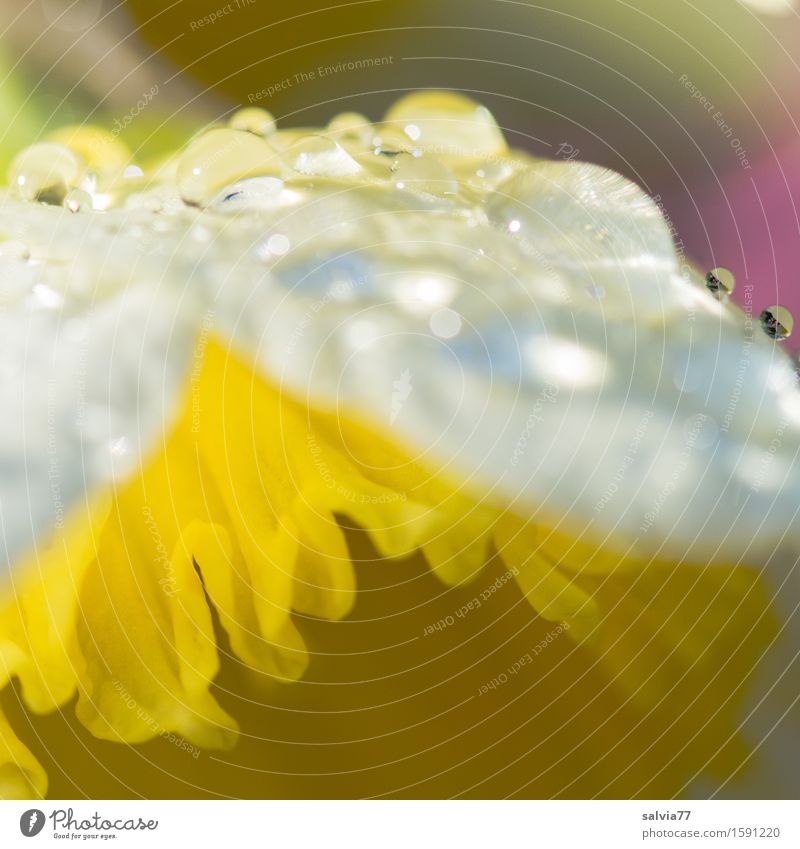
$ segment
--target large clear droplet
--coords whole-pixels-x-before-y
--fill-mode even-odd
[[[777,341],[781,341],[787,338],[792,333],[793,325],[793,317],[789,310],[782,306],[778,305],[772,305],[762,311],[759,318],[762,327],[765,332],[769,336]]]
[[[193,140],[183,153],[177,167],[177,182],[181,197],[186,203],[203,205],[213,198],[217,191],[227,185],[248,177],[261,176],[281,176],[283,166],[277,152],[263,139],[249,132],[223,128],[210,130]]]
[[[463,95],[446,91],[430,91],[411,94],[398,101],[386,114],[385,121],[399,129],[410,139],[422,149],[441,156],[460,156],[477,157],[507,153],[507,146],[502,133],[489,110]]]
[[[268,136],[276,130],[276,123],[272,114],[267,110],[257,107],[247,107],[238,110],[231,116],[228,123],[230,128],[236,130],[249,132],[259,136]]]
[[[720,301],[725,301],[732,294],[735,284],[735,279],[733,274],[726,268],[719,267],[713,269],[706,274],[706,286],[713,295]]]
[[[342,146],[332,139],[321,135],[308,135],[299,140],[291,149],[290,153],[292,166],[296,171],[306,175],[334,177],[347,177],[357,175],[361,170],[361,166],[347,152]]]
[[[20,152],[11,163],[8,178],[10,191],[22,200],[61,204],[69,189],[77,185],[84,170],[84,164],[76,154],[64,145],[51,142],[43,142],[32,145]]]

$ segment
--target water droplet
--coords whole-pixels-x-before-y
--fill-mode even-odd
[[[74,213],[84,210],[92,210],[92,198],[89,193],[81,189],[76,188],[70,190],[65,197],[63,204],[65,208]]]
[[[481,162],[477,168],[471,166],[463,178],[471,187],[483,191],[493,191],[501,183],[514,173],[514,166],[507,160]]]
[[[374,135],[374,127],[367,117],[359,113],[353,112],[344,112],[334,117],[329,123],[327,128],[329,133],[344,143],[353,142],[364,148],[368,147]]]
[[[306,175],[334,177],[347,177],[356,175],[362,170],[360,165],[347,152],[342,146],[332,139],[321,135],[308,135],[299,140],[291,149],[292,167],[297,171]]]
[[[242,180],[223,188],[209,206],[216,211],[226,212],[237,211],[243,209],[272,209],[282,205],[285,199],[284,181],[276,177],[255,177]]]
[[[133,180],[141,178],[145,175],[143,171],[139,166],[134,165],[130,165],[125,168],[123,172],[123,177],[126,179]]]
[[[247,107],[238,110],[231,116],[228,123],[230,128],[236,130],[249,132],[259,136],[267,136],[274,132],[276,128],[275,120],[272,114],[267,110],[257,107]]]
[[[423,157],[418,158],[406,153],[401,153],[393,162],[392,173],[395,184],[398,188],[406,188],[413,191],[440,196],[454,196],[457,191],[457,182],[451,170],[441,162],[431,158]]]
[[[719,300],[724,301],[733,292],[735,284],[735,279],[733,274],[728,269],[720,267],[713,269],[707,273],[705,278],[706,286],[713,295]]]
[[[222,187],[247,177],[264,176],[281,176],[283,165],[276,151],[263,139],[250,132],[221,128],[211,130],[194,139],[183,152],[177,167],[177,182],[181,197],[187,204],[204,205]]]
[[[445,91],[428,91],[411,94],[398,101],[385,116],[385,121],[398,127],[411,137],[406,129],[410,127],[421,147],[444,155],[467,156],[475,157],[506,153],[507,147],[503,135],[489,110],[461,94]]]
[[[420,155],[420,150],[402,129],[391,125],[381,125],[376,130],[370,142],[373,153],[383,156],[394,157],[401,153],[410,153],[414,155]]]
[[[84,164],[76,154],[64,145],[52,142],[43,142],[32,145],[20,152],[11,163],[8,176],[10,191],[22,200],[61,204],[69,189],[77,185],[84,170]]]
[[[759,318],[762,328],[769,336],[777,341],[781,341],[787,338],[791,334],[793,327],[793,318],[788,309],[779,305],[772,305],[762,311]]]

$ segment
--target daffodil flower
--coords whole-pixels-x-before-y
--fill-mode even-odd
[[[242,664],[290,688],[305,675],[309,656],[297,615],[338,621],[351,613],[359,593],[347,540],[360,528],[383,559],[403,564],[416,551],[445,585],[466,585],[496,558],[530,604],[527,616],[546,623],[544,644],[557,632],[646,719],[678,698],[675,720],[695,754],[662,771],[661,795],[775,769],[770,748],[748,724],[753,705],[782,704],[773,690],[798,642],[793,636],[800,397],[794,365],[780,345],[792,324],[776,304],[760,316],[742,312],[728,297],[734,283],[722,270],[705,277],[678,255],[663,211],[641,189],[615,173],[579,161],[547,161],[511,150],[489,111],[455,93],[425,92],[401,99],[378,126],[351,112],[316,130],[278,130],[269,113],[251,107],[206,130],[161,162],[135,165],[112,131],[70,127],[17,155],[0,208],[0,514],[4,576],[0,608],[0,684],[18,680],[22,701],[32,714],[50,713],[76,699],[76,716],[97,739],[137,745],[168,733],[202,751],[235,747],[238,721],[214,696],[220,628]],[[45,771],[0,716],[0,795],[45,795]],[[612,726],[590,752],[595,765],[623,747],[630,731]],[[594,702],[593,686],[554,675],[553,696]],[[585,773],[588,756],[559,755],[573,779],[552,786],[562,794]],[[772,663],[780,670],[765,685],[755,678]]]

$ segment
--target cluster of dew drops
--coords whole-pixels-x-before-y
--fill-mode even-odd
[[[459,195],[461,202],[477,201],[513,173],[514,160],[490,111],[466,97],[450,92],[420,92],[404,97],[391,108],[380,125],[353,111],[339,114],[322,130],[297,129],[279,130],[272,115],[264,108],[248,107],[237,110],[226,122],[203,129],[179,152],[163,158],[145,170],[131,163],[131,152],[114,134],[93,125],[65,128],[19,152],[11,164],[8,177],[9,193],[20,200],[62,206],[74,213],[120,208],[138,197],[150,200],[153,212],[161,209],[148,191],[160,185],[177,186],[177,203],[184,207],[219,209],[223,204],[242,199],[279,205],[282,192],[298,180],[357,178],[365,183],[391,181],[397,190],[410,190],[447,201]],[[765,333],[778,343],[786,340],[793,330],[793,317],[787,308],[775,303],[761,311],[758,322]],[[719,301],[727,301],[734,290],[734,275],[726,268],[714,268],[705,275],[706,287]],[[11,241],[0,244],[0,255],[25,258],[25,246]]]

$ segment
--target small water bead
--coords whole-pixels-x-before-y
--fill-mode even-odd
[[[8,176],[10,190],[18,197],[24,200],[60,204],[69,190],[77,185],[85,169],[85,164],[78,155],[64,145],[52,142],[43,142],[32,145],[20,152],[11,163]]]
[[[465,181],[473,188],[483,191],[492,191],[502,182],[513,175],[514,171],[513,165],[505,160],[480,162],[475,168],[470,161],[470,169],[464,176]]]
[[[332,139],[321,135],[308,135],[299,140],[290,150],[290,160],[293,168],[300,173],[313,176],[340,177],[350,177],[359,174],[362,169],[358,162],[350,156],[344,148]]]
[[[272,114],[268,111],[262,108],[256,107],[247,107],[238,110],[230,118],[228,124],[231,129],[248,132],[260,136],[267,136],[276,131],[276,123]]]
[[[177,167],[177,182],[181,197],[187,204],[204,205],[223,187],[247,177],[264,176],[282,176],[283,164],[277,152],[263,139],[249,132],[224,128],[209,130],[191,142],[183,153]]]
[[[226,213],[248,209],[272,209],[286,205],[292,201],[296,193],[286,191],[283,179],[276,177],[255,177],[239,181],[223,188],[209,205],[213,210]]]
[[[735,279],[733,274],[728,269],[720,267],[713,269],[707,273],[705,278],[706,286],[713,295],[719,300],[723,301],[732,294],[735,286]]]
[[[762,328],[769,337],[778,341],[783,341],[791,335],[793,328],[793,317],[789,310],[779,305],[772,305],[762,311],[759,318]]]
[[[454,174],[446,165],[435,159],[427,157],[415,157],[406,153],[402,153],[394,161],[392,167],[392,177],[396,188],[440,196],[453,196],[457,193],[458,187]]]
[[[397,102],[387,113],[384,120],[398,128],[424,150],[447,156],[465,156],[476,157],[507,153],[507,146],[502,133],[489,110],[461,94],[447,91],[426,91],[408,95]]]
[[[374,126],[366,116],[356,112],[345,112],[337,115],[330,121],[327,127],[329,134],[344,143],[348,142],[355,143],[366,149],[369,145],[375,133]]]
[[[410,153],[417,156],[421,154],[419,147],[403,130],[390,124],[385,124],[377,126],[369,144],[373,153],[384,156],[393,157],[401,153]]]
[[[91,195],[87,192],[78,188],[70,190],[65,197],[62,205],[71,212],[76,213],[85,210],[91,210],[93,207],[93,200]]]

